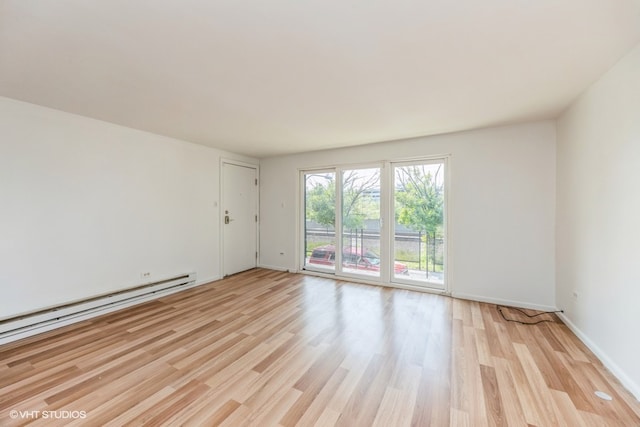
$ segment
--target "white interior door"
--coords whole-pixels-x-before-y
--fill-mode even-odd
[[[256,267],[257,263],[257,168],[229,163],[222,163],[222,179],[223,195],[222,199],[223,243],[223,275],[230,275]]]

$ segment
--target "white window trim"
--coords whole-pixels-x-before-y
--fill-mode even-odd
[[[354,282],[433,293],[450,295],[453,288],[451,269],[452,264],[451,249],[451,201],[452,188],[451,181],[451,154],[441,154],[359,163],[349,163],[303,168],[298,168],[298,199],[296,204],[298,210],[296,229],[297,236],[296,241],[296,271],[306,274],[337,279],[347,279]],[[338,184],[342,182],[342,174],[344,170],[373,168],[371,167],[381,167],[381,216],[380,257],[388,261],[381,264],[380,276],[369,278],[363,275],[350,274],[341,271],[341,254],[337,253],[334,272],[327,272],[310,269],[305,269],[305,255],[301,252],[305,245],[304,238],[305,209],[303,205],[305,194],[304,175],[310,173],[335,172],[336,200],[340,200],[342,189]],[[406,280],[394,280],[392,272],[390,259],[394,249],[394,221],[388,219],[394,217],[393,194],[393,167],[404,165],[431,163],[440,163],[445,164],[444,179],[445,192],[444,197],[444,237],[445,241],[444,258],[444,286],[427,282]],[[341,204],[336,202],[336,247],[339,230],[341,231]]]

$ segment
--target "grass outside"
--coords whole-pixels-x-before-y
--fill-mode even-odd
[[[424,253],[421,254],[420,260],[418,260],[418,254],[414,251],[409,251],[400,249],[395,251],[395,259],[397,262],[401,262],[407,265],[410,270],[416,270],[425,271],[428,264],[429,272],[443,272],[442,257],[437,255],[436,256],[435,270],[431,257],[427,260],[428,256]]]

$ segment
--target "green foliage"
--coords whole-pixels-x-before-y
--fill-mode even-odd
[[[368,176],[363,176],[354,171],[348,171],[343,178],[343,192],[342,196],[343,200],[342,208],[343,220],[343,229],[348,230],[364,228],[364,223],[365,219],[379,219],[379,200],[375,200],[371,197],[370,192],[379,188],[379,173],[372,174]]]
[[[325,183],[316,183],[311,189],[307,189],[307,211],[306,213],[307,219],[311,220],[326,227],[333,227],[335,224],[335,185],[333,177],[331,176],[327,178]]]
[[[396,249],[394,259],[407,265],[409,269],[423,271],[427,270],[430,272],[443,272],[442,258],[442,254],[438,253],[435,257],[428,246],[423,248],[420,254],[420,259],[418,259],[418,253],[417,249],[413,250],[401,249]]]
[[[357,171],[349,171],[344,174],[343,183],[342,205],[343,213],[343,228],[347,230],[363,228],[365,219],[379,218],[379,201],[374,200],[368,195],[369,191],[378,188],[379,174],[373,174],[367,177],[358,176]],[[306,218],[326,227],[335,227],[335,183],[333,175],[308,175],[307,179],[313,177],[315,182],[311,188],[307,187],[306,196],[307,209]],[[318,177],[324,180],[318,181]]]
[[[434,174],[429,171],[425,171],[424,166],[415,165],[397,169],[396,214],[398,223],[416,231],[425,231],[429,233],[441,232],[443,224],[443,185],[438,183],[434,175],[438,174],[439,170]]]

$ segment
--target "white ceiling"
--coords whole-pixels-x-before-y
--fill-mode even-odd
[[[0,0],[0,95],[177,138],[258,157],[389,140],[555,117],[580,93],[640,41],[640,0],[200,0]]]

